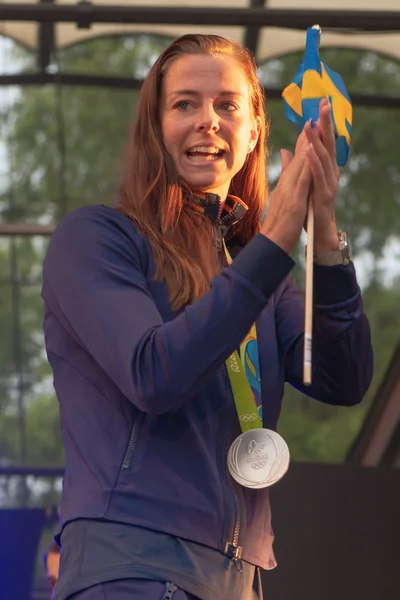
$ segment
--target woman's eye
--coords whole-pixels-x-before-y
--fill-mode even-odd
[[[225,111],[233,111],[237,109],[236,105],[231,102],[225,102],[221,104],[220,103],[220,108]]]
[[[177,108],[180,110],[184,111],[188,109],[189,107],[189,102],[187,101],[180,101],[175,104],[175,108]]]

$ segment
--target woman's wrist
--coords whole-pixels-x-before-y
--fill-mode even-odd
[[[339,250],[339,241],[337,233],[336,237],[327,239],[327,238],[320,240],[314,240],[314,256],[316,256],[330,252]]]
[[[336,222],[332,222],[328,229],[324,231],[322,235],[316,231],[314,231],[314,256],[318,256],[320,254],[324,254],[330,252],[339,250],[339,243],[338,232]]]
[[[290,254],[293,249],[293,245],[289,239],[284,235],[278,232],[270,230],[265,229],[261,229],[259,232],[288,254]]]

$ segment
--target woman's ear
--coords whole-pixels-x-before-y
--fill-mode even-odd
[[[258,116],[256,116],[253,121],[253,125],[250,131],[250,136],[248,149],[248,153],[251,153],[254,149],[257,143],[259,137],[261,126],[261,118]]]

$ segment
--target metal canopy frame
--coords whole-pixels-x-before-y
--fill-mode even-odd
[[[39,4],[27,4],[7,3],[0,6],[0,21],[29,21],[38,23],[37,66],[39,71],[32,74],[0,75],[0,86],[19,85],[38,85],[56,83],[60,85],[77,85],[95,87],[110,87],[122,89],[139,89],[142,82],[131,78],[59,73],[55,74],[48,71],[55,48],[55,23],[75,23],[78,28],[89,28],[96,23],[119,24],[134,24],[219,25],[229,25],[245,27],[244,43],[252,52],[256,53],[261,29],[266,26],[302,30],[317,22],[327,31],[344,33],[378,32],[395,33],[400,32],[400,11],[315,10],[295,9],[275,9],[265,6],[267,0],[249,0],[249,8],[222,8],[204,7],[96,5],[86,0],[82,0],[75,5],[61,4],[54,4],[54,0],[40,0]],[[400,97],[357,94],[352,94],[353,105],[384,108],[400,108]],[[268,98],[280,98],[282,89],[265,87],[265,91]]]
[[[2,4],[0,14],[1,20],[26,21],[34,21],[42,23],[69,22],[75,23],[80,27],[87,27],[95,23],[138,23],[196,25],[233,25],[261,27],[270,26],[301,30],[317,22],[324,28],[331,30],[368,32],[400,32],[400,11],[340,10],[276,9],[265,6],[262,0],[251,0],[248,8],[179,7],[175,6],[141,6],[97,5],[86,0],[82,0],[74,5],[53,4],[53,0],[42,0],[37,4]]]
[[[0,86],[15,85],[42,85],[46,84],[73,85],[92,87],[104,87],[118,89],[124,89],[139,90],[143,82],[142,80],[126,77],[101,76],[81,74],[53,73],[44,71],[32,74],[0,75]],[[353,105],[359,106],[383,108],[389,109],[394,108],[400,109],[400,97],[394,97],[366,94],[356,94],[352,93],[351,96]],[[282,90],[276,87],[263,87],[268,99],[280,99]]]
[[[82,74],[54,73],[49,70],[55,50],[55,24],[64,22],[75,23],[78,28],[90,28],[94,23],[211,25],[238,25],[245,28],[244,43],[252,52],[256,53],[262,27],[270,26],[302,30],[317,22],[327,31],[344,32],[355,34],[363,32],[400,32],[400,12],[383,11],[272,9],[265,6],[268,0],[249,0],[249,6],[245,9],[201,7],[134,6],[96,5],[84,0],[74,5],[54,4],[54,0],[39,0],[38,4],[0,4],[0,21],[29,21],[38,23],[37,48],[37,72],[29,74],[5,75],[0,74],[0,86],[58,84],[130,89],[139,89],[143,81],[132,78]],[[397,455],[400,437],[400,420],[396,420],[390,432],[385,425],[394,414],[398,417],[398,408],[400,353],[400,346],[395,353],[381,387],[372,402],[371,410],[362,429],[347,456],[347,462],[359,464],[391,464]],[[63,467],[1,466],[0,476],[24,476],[31,474],[37,477],[60,477],[63,473]],[[0,236],[51,235],[55,227],[23,223],[2,223],[0,227]],[[353,105],[400,109],[400,98],[374,95],[352,94]],[[277,88],[265,88],[268,98],[280,98],[281,90]]]
[[[71,85],[139,90],[143,81],[130,77],[54,72],[49,69],[55,50],[55,24],[60,23],[75,23],[78,28],[89,28],[96,23],[139,24],[238,25],[245,27],[244,44],[256,54],[260,33],[263,27],[270,26],[303,30],[317,21],[326,31],[347,32],[355,34],[363,32],[400,32],[400,11],[315,10],[297,9],[275,9],[267,7],[268,0],[249,0],[248,8],[179,7],[175,6],[141,6],[97,5],[87,0],[82,0],[73,5],[67,4],[55,4],[53,0],[39,0],[37,4],[19,3],[8,3],[0,5],[0,21],[29,21],[38,23],[36,64],[38,68],[37,73],[0,74],[0,86],[23,85],[21,86],[51,84],[65,86]],[[362,94],[352,94],[352,101],[355,106],[400,109],[400,97]],[[29,235],[40,232],[45,235],[51,235],[52,227],[42,227],[8,223],[0,225],[0,236],[17,235]],[[273,99],[280,99],[282,90],[275,87],[264,87],[266,97]]]
[[[399,376],[400,370],[400,345],[398,345],[394,352],[390,363],[382,379],[379,387],[374,397],[364,422],[363,426],[348,453],[346,462],[366,466],[376,466],[380,465],[393,466],[397,463],[400,464],[400,380]]]

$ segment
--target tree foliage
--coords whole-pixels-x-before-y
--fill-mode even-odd
[[[113,202],[127,133],[136,106],[137,91],[61,86],[24,87],[14,91],[9,102],[3,103],[0,115],[6,165],[2,167],[0,194],[0,213],[3,221],[56,223],[68,212],[82,205]],[[390,271],[382,257],[396,247],[400,225],[400,160],[396,142],[400,137],[400,111],[356,107],[354,113],[352,149],[348,166],[343,170],[338,207],[338,224],[349,233],[362,283],[365,307],[371,322],[376,360],[375,376],[367,400],[361,405],[351,409],[324,406],[308,399],[291,389],[285,394],[280,430],[288,440],[294,458],[303,460],[340,462],[361,425],[366,411],[398,341],[397,314],[400,284],[393,271],[400,262],[392,261]],[[57,402],[53,393],[51,374],[45,356],[41,325],[43,316],[40,295],[40,273],[48,239],[38,236],[0,240],[1,295],[0,300],[0,464],[63,464],[63,449],[59,431]],[[94,73],[142,77],[167,42],[166,38],[142,35],[137,38],[105,38],[75,45],[59,55],[57,68],[65,72]],[[347,50],[328,50],[323,53],[323,60],[344,77],[350,92],[400,95],[400,64],[372,53]],[[295,128],[286,121],[281,102],[266,99],[271,122],[269,166],[272,179],[279,167],[279,147],[293,148],[297,134]],[[299,54],[270,61],[259,70],[264,85],[283,86],[291,79],[299,60]],[[50,501],[58,491],[53,487],[44,486],[40,494],[33,485],[30,489],[31,501]],[[302,285],[302,248],[299,248],[299,264],[296,275]],[[16,48],[15,52],[20,60],[22,51]]]

